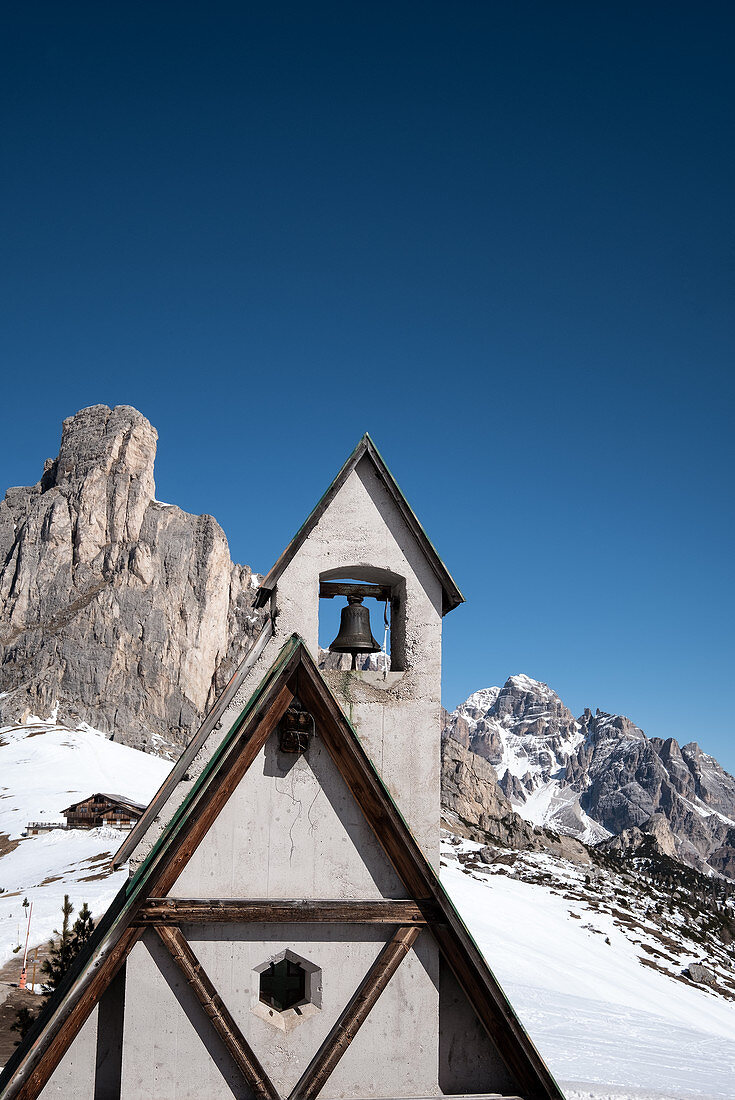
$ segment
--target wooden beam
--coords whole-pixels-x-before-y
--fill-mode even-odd
[[[230,680],[205,717],[198,731],[188,744],[163,783],[113,858],[112,867],[117,868],[128,859],[167,800],[176,785],[184,776],[198,752],[229,706],[246,677],[261,655],[273,634],[273,625],[269,616]]]
[[[155,929],[171,958],[191,988],[230,1055],[258,1100],[280,1100],[279,1094],[240,1030],[179,928],[158,925]]]
[[[319,597],[329,599],[339,596],[347,597],[351,595],[363,598],[371,597],[383,602],[391,599],[391,586],[367,583],[321,581],[319,591]]]
[[[19,1079],[17,1089],[3,1091],[3,1097],[11,1096],[16,1100],[36,1100],[66,1051],[106,988],[119,971],[136,940],[140,937],[142,931],[127,927],[102,960],[80,998],[70,1004],[66,1012],[64,1003],[52,1023],[42,1032],[33,1049],[42,1056],[26,1077]]]
[[[204,899],[150,898],[139,913],[135,922],[137,926],[164,925],[192,923],[327,923],[425,925],[430,916],[432,920],[437,916],[434,907],[424,903],[420,905],[410,900],[339,900],[300,899],[294,900],[244,899]]]
[[[312,1061],[289,1096],[289,1100],[313,1100],[318,1096],[327,1080],[344,1054],[400,964],[413,945],[419,934],[419,929],[413,926],[399,928],[382,950]]]

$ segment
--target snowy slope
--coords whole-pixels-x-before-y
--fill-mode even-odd
[[[598,905],[593,899],[605,896],[605,883],[596,891],[578,890],[586,870],[543,854],[526,853],[516,858],[554,885],[514,878],[503,863],[485,867],[471,859],[482,846],[450,837],[443,846],[442,880],[526,1028],[570,1099],[688,1100],[694,1097],[722,1100],[735,1099],[735,1002],[676,978],[688,963],[700,960],[702,948],[681,929],[680,947],[667,957],[656,934],[656,921],[643,918],[639,926],[629,927],[616,916],[615,906]],[[719,960],[719,976],[726,976],[733,960]],[[580,900],[585,892],[591,902]]]
[[[0,851],[5,851],[0,860],[0,966],[5,963],[25,937],[26,912],[21,904],[26,897],[34,903],[30,944],[44,943],[61,922],[60,906],[67,892],[77,911],[86,900],[96,918],[103,913],[127,876],[127,870],[109,873],[109,859],[122,842],[122,832],[109,828],[89,830],[57,830],[23,838],[22,834],[29,821],[63,822],[62,810],[79,799],[99,791],[123,795],[146,805],[170,769],[171,763],[111,741],[89,727],[71,729],[32,717],[24,725],[0,728]]]

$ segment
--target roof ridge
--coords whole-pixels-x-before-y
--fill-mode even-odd
[[[339,491],[349,475],[365,456],[370,459],[378,476],[397,506],[407,527],[418,543],[440,583],[442,590],[442,616],[464,602],[464,597],[417,517],[369,433],[365,432],[315,506],[306,518],[261,583],[256,594],[255,608],[263,607],[276,587],[279,578]]]

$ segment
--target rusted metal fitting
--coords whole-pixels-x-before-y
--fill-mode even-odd
[[[313,716],[308,712],[293,704],[287,709],[278,726],[279,736],[279,747],[281,752],[296,754],[301,754],[308,750],[311,738],[315,731],[315,722]]]

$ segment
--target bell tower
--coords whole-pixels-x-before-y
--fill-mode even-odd
[[[255,605],[269,608],[276,632],[271,647],[294,632],[302,636],[316,660],[319,654],[319,618],[327,600],[347,600],[336,648],[356,657],[357,668],[329,668],[333,661],[322,661],[324,677],[355,728],[366,751],[428,859],[438,868],[440,805],[441,618],[464,600],[368,434],[364,435],[328,489],[261,585]],[[383,621],[388,623],[386,655],[375,652],[384,636]],[[341,647],[346,627],[353,632]],[[365,635],[355,639],[355,623]],[[372,652],[374,656],[369,663],[360,658]]]

